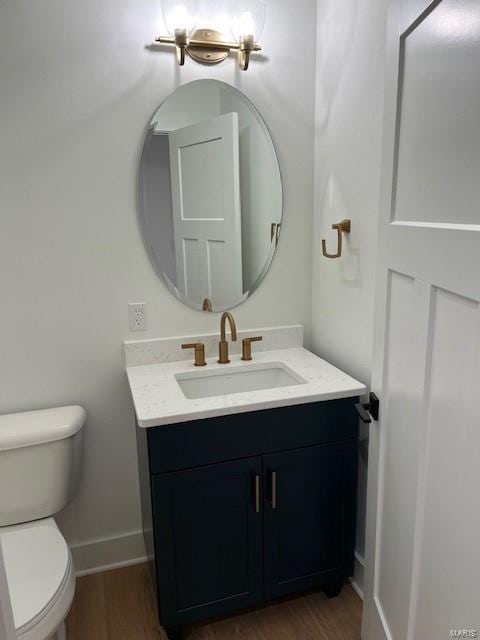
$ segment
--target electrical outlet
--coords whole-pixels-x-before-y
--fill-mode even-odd
[[[143,303],[128,303],[128,312],[130,331],[135,332],[146,331],[146,304],[142,302]]]

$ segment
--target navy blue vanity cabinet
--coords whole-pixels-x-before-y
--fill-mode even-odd
[[[253,605],[263,600],[262,575],[262,517],[260,507],[257,503],[262,466],[261,457],[256,457],[243,460],[223,463],[155,476],[153,480],[153,506],[154,520],[161,524],[156,534],[158,574],[158,587],[161,594],[161,618],[166,628],[232,610]]]
[[[172,640],[180,637],[182,625],[214,616],[223,615],[290,593],[321,586],[330,597],[336,595],[353,571],[355,524],[358,424],[354,406],[357,398],[344,399],[233,415],[147,429],[137,428],[137,436],[145,542],[153,563],[160,621]]]
[[[269,497],[264,513],[264,573],[265,595],[268,599],[314,587],[320,584],[341,585],[345,577],[352,575],[355,522],[355,496],[352,490],[356,483],[356,443],[352,441],[311,447],[264,456],[264,481]]]

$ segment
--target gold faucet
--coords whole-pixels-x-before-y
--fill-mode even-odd
[[[194,343],[190,344],[182,344],[182,349],[194,349],[195,355],[195,360],[194,364],[198,367],[202,366],[202,367],[207,365],[205,358],[205,347],[203,343]]]
[[[263,340],[263,336],[255,336],[257,337],[244,338],[242,341],[242,361],[252,361],[252,342],[259,342]]]
[[[221,317],[220,330],[221,335],[219,345],[219,355],[218,364],[226,364],[230,362],[229,358],[229,354],[228,343],[226,339],[226,320],[228,320],[230,325],[231,335],[232,342],[237,340],[237,333],[236,324],[232,314],[228,312],[224,312]]]
[[[209,298],[205,298],[203,302],[202,309],[202,311],[207,312],[213,312],[213,306],[211,301]]]

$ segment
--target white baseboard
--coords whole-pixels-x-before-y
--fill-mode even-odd
[[[363,601],[364,597],[364,594],[362,589],[361,589],[357,583],[354,578],[350,578],[350,583],[353,589],[361,600]]]
[[[71,546],[72,555],[77,577],[89,575],[142,563],[148,561],[144,545],[143,532],[139,530],[116,536],[90,540],[84,543],[76,544]],[[359,553],[355,551],[355,562],[354,575],[350,580],[352,587],[359,597],[363,600],[364,596],[363,589],[364,580],[365,560]]]
[[[110,537],[90,540],[84,543],[72,545],[71,549],[76,573],[78,577],[141,563],[147,561],[142,530]]]
[[[352,587],[359,597],[363,600],[364,598],[364,590],[363,592],[364,584],[365,560],[363,556],[357,552],[355,552],[355,557],[354,576],[350,580]]]

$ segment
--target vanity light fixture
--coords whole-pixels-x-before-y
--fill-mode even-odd
[[[175,46],[179,65],[184,66],[186,53],[195,61],[206,64],[217,64],[226,59],[231,51],[237,51],[239,67],[244,71],[248,69],[251,54],[260,51],[261,47],[258,42],[263,31],[265,19],[265,4],[260,0],[201,0],[201,7],[198,0],[162,0],[162,8],[164,23],[170,35],[156,38],[157,43]],[[226,34],[227,30],[231,31],[233,39],[228,40]]]

